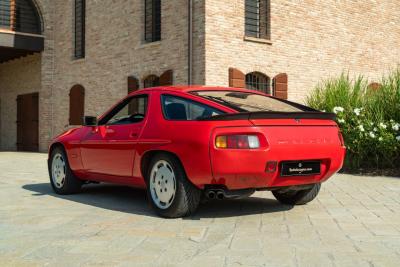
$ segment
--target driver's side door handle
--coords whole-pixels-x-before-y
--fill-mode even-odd
[[[114,134],[115,132],[115,130],[108,128],[106,130],[106,134]]]

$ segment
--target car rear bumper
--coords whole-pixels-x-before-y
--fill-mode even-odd
[[[326,150],[322,150],[310,147],[308,151],[300,150],[294,150],[286,151],[283,149],[278,152],[268,151],[230,151],[228,154],[227,151],[214,151],[212,161],[213,178],[211,184],[225,185],[228,190],[251,188],[264,188],[283,187],[319,183],[325,181],[342,168],[346,151],[345,147],[337,146]],[[282,162],[289,161],[308,161],[315,160],[321,161],[321,165],[320,174],[295,176],[281,176]],[[272,171],[267,168],[267,162],[276,162],[276,168]]]

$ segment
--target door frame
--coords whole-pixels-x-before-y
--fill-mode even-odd
[[[17,117],[16,124],[17,136],[16,145],[17,151],[21,151],[38,152],[39,150],[39,95],[38,91],[33,93],[23,94],[18,95],[16,100],[17,104]],[[29,106],[27,104],[28,102],[23,102],[29,100]],[[31,142],[28,141],[32,138]]]

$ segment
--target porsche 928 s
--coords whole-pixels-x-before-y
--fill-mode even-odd
[[[57,194],[69,194],[78,192],[84,184],[92,182],[103,182],[120,184],[146,189],[150,204],[158,215],[165,217],[183,217],[194,213],[202,198],[217,199],[246,197],[259,190],[270,190],[279,202],[291,205],[306,204],[317,196],[322,183],[342,168],[345,152],[344,142],[334,114],[321,112],[297,103],[275,98],[260,92],[234,88],[189,86],[150,88],[136,91],[128,95],[99,117],[85,116],[83,126],[71,129],[55,138],[49,148],[48,165],[51,185]]]

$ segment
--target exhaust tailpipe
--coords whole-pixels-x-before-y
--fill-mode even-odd
[[[222,190],[218,190],[217,193],[217,199],[219,200],[223,200],[225,197],[225,195],[223,191]]]
[[[207,197],[210,199],[215,199],[216,197],[216,193],[214,191],[210,190],[209,192],[208,190]]]

